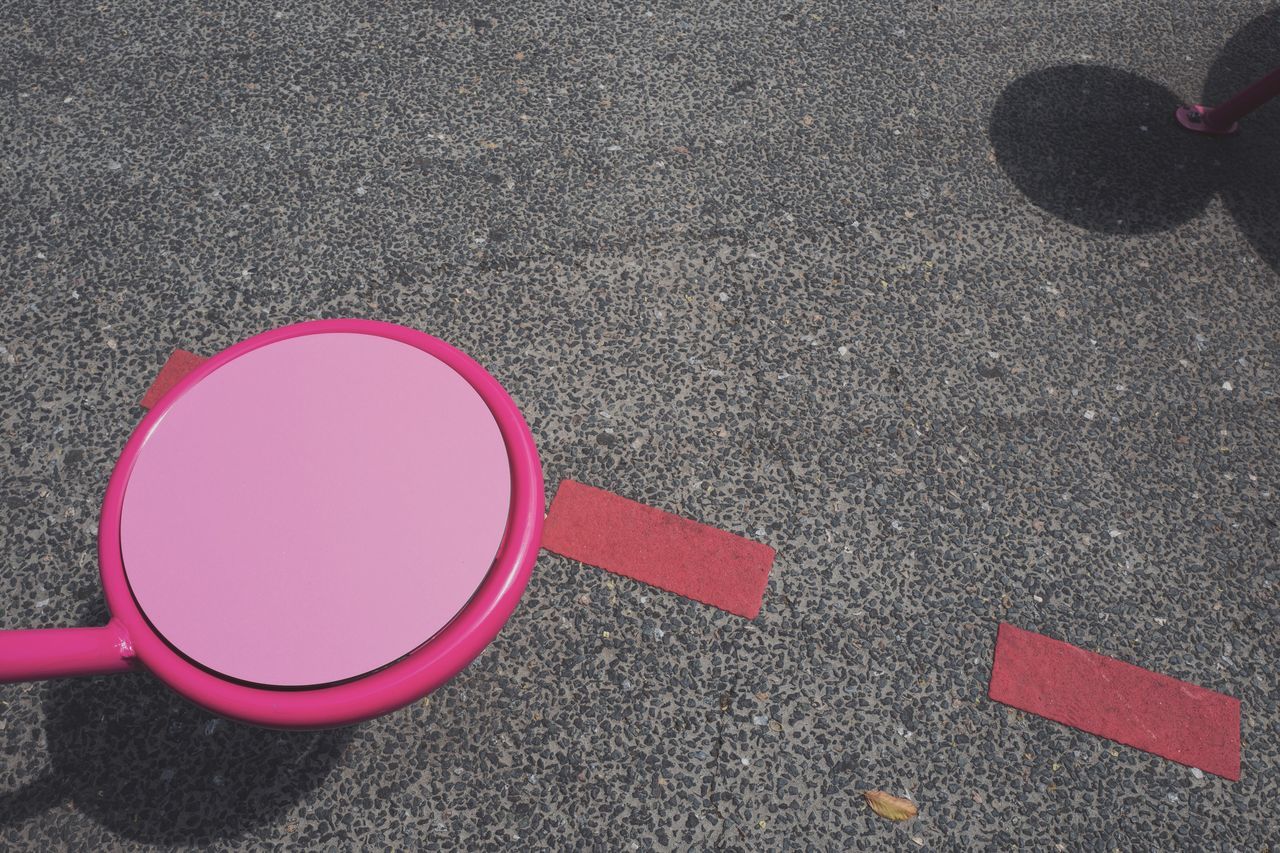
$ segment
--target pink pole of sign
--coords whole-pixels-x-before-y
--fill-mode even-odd
[[[1184,128],[1196,132],[1214,135],[1228,135],[1239,131],[1238,120],[1280,94],[1280,66],[1237,93],[1216,108],[1197,104],[1180,106],[1176,112],[1177,119]]]
[[[127,671],[135,668],[133,648],[122,625],[114,620],[104,627],[0,631],[0,683],[74,676],[93,675]]]

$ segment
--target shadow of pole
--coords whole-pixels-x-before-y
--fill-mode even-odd
[[[1225,205],[1256,252],[1270,267],[1280,271],[1280,99],[1276,99],[1243,118],[1238,135],[1216,139],[1214,168]],[[1280,7],[1276,7],[1247,24],[1226,43],[1208,74],[1204,94],[1204,103],[1219,103],[1280,64]]]
[[[51,768],[44,776],[15,792],[0,796],[0,827],[24,822],[59,804],[72,800],[76,808],[120,835],[142,843],[201,844],[233,836],[276,819],[328,776],[354,734],[354,728],[309,732],[286,732],[255,728],[216,718],[186,701],[153,678],[141,674],[51,682],[44,686],[43,706]]]

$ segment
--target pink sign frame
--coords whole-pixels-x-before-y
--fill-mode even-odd
[[[533,437],[516,404],[498,382],[473,359],[448,344],[425,333],[388,323],[355,318],[304,322],[265,332],[235,345],[204,362],[174,386],[144,418],[128,440],[108,483],[99,524],[99,568],[111,619],[106,627],[0,631],[0,682],[147,669],[191,701],[219,715],[257,725],[285,729],[312,729],[345,725],[390,712],[429,694],[467,666],[495,637],[511,615],[528,582],[539,549],[544,516],[542,471]],[[512,495],[506,530],[492,567],[470,600],[445,628],[411,653],[375,672],[338,684],[313,688],[277,689],[235,682],[201,668],[177,653],[148,623],[130,591],[121,557],[120,523],[124,494],[132,468],[149,432],[184,393],[222,365],[254,349],[289,338],[320,333],[356,333],[382,336],[414,346],[444,362],[470,383],[493,413],[510,459]]]

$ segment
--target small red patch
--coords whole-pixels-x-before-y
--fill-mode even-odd
[[[142,407],[150,409],[184,377],[208,359],[181,349],[175,349],[161,369],[153,382],[140,401]]]
[[[1239,780],[1241,760],[1240,700],[1001,622],[988,694],[993,700],[1144,751],[1233,780]]]
[[[545,523],[542,544],[547,550],[678,594],[750,619],[759,613],[775,553],[772,547],[693,521],[567,479],[560,484]]]

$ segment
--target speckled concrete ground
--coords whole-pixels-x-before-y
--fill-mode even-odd
[[[1277,61],[1280,20],[1259,0],[873,3],[519,4],[41,2],[16,1],[0,12],[0,628],[89,624],[103,618],[94,557],[96,513],[112,462],[141,412],[134,404],[173,345],[208,353],[276,324],[312,317],[367,315],[426,329],[470,351],[505,383],[529,416],[551,484],[566,475],[772,543],[780,553],[761,616],[754,623],[545,554],[509,627],[472,667],[427,702],[351,730],[303,735],[256,731],[208,717],[142,675],[0,688],[0,847],[42,850],[165,847],[732,849],[1259,849],[1274,841],[1280,786],[1277,566],[1280,103],[1254,116],[1238,140],[1191,139],[1170,123],[1176,101],[1222,94]],[[984,693],[999,618],[1242,698],[1245,778],[1232,783],[990,703]],[[860,803],[866,787],[911,793],[922,807],[914,823],[889,825]]]

